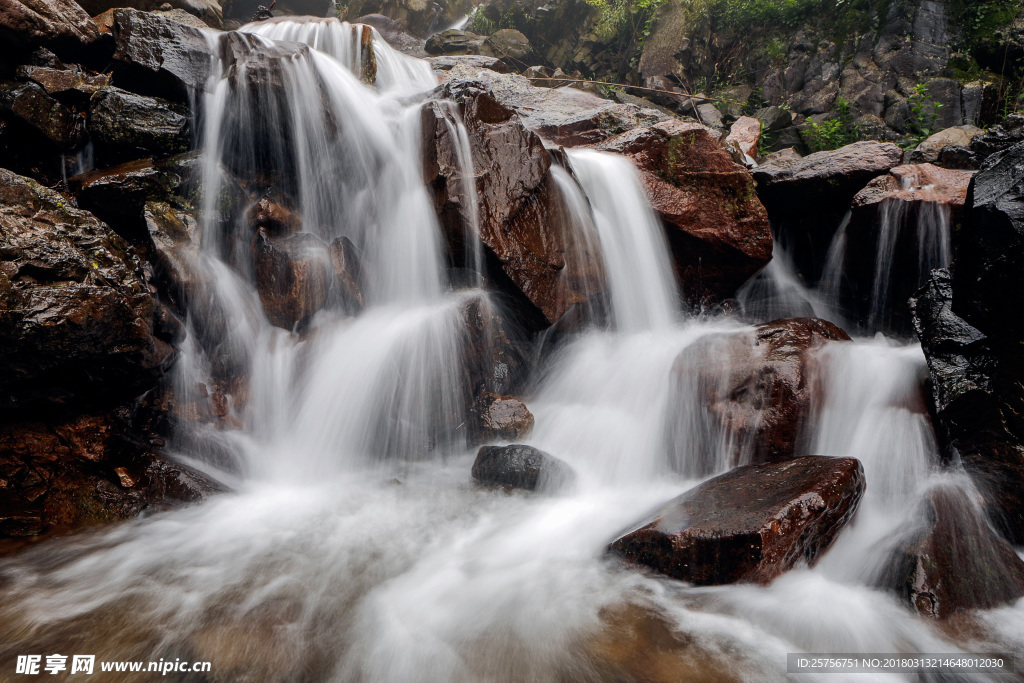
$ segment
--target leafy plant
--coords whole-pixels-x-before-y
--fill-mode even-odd
[[[471,13],[468,21],[466,25],[466,30],[481,35],[490,35],[497,31],[498,27],[496,23],[490,19],[481,11],[481,7],[477,6]]]
[[[825,120],[820,123],[812,122],[803,135],[804,140],[812,152],[835,149],[860,140],[860,133],[853,121],[853,114],[849,102],[840,97],[836,101],[834,109]]]
[[[939,111],[943,105],[929,97],[926,84],[920,83],[915,86],[915,91],[908,98],[908,104],[909,110],[907,127],[908,133],[902,144],[905,149],[912,149],[918,145],[937,131],[939,126]]]

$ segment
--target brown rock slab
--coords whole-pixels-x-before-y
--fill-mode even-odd
[[[805,455],[785,462],[743,466],[707,481],[666,504],[661,510],[610,544],[609,551],[630,563],[648,568],[677,579],[703,586],[742,582],[767,584],[800,562],[813,563],[829,547],[854,514],[865,489],[863,470],[857,459]]]

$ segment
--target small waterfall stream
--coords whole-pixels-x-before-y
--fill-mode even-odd
[[[567,216],[561,229],[577,231],[582,249],[566,258],[601,258],[607,284],[609,326],[594,325],[556,348],[527,400],[537,424],[527,443],[559,456],[579,475],[572,489],[531,496],[497,493],[472,486],[467,475],[474,455],[460,434],[465,400],[463,307],[486,291],[448,288],[438,223],[420,176],[418,107],[405,105],[400,95],[436,84],[428,66],[392,51],[374,35],[379,85],[372,91],[352,73],[363,60],[356,29],[336,21],[280,20],[246,27],[242,56],[214,71],[204,105],[202,244],[192,268],[204,275],[189,306],[188,336],[175,371],[175,388],[186,401],[209,401],[205,387],[231,371],[249,377],[245,400],[231,406],[236,429],[182,423],[173,445],[179,455],[230,482],[236,490],[192,507],[61,540],[0,561],[0,656],[57,650],[72,634],[77,650],[113,660],[191,659],[212,661],[215,680],[318,681],[623,681],[603,664],[617,652],[603,638],[617,614],[656,609],[706,680],[783,681],[786,652],[941,652],[964,648],[869,584],[881,559],[877,549],[909,515],[934,476],[938,449],[919,394],[925,366],[920,349],[878,337],[825,345],[820,357],[820,395],[802,437],[800,452],[861,458],[869,483],[859,516],[817,567],[792,570],[767,587],[741,585],[698,590],[618,567],[602,554],[611,536],[653,508],[699,482],[695,470],[672,461],[663,438],[672,403],[671,369],[680,353],[711,336],[750,329],[734,318],[684,318],[663,234],[630,162],[600,151],[568,151],[570,168],[553,170]],[[309,261],[330,264],[331,246],[345,239],[361,257],[365,309],[351,317],[327,298],[290,333],[268,322],[250,268],[251,229],[218,208],[236,178],[264,178],[272,167],[291,170],[250,189],[269,198],[281,182],[295,198]],[[782,253],[747,291],[758,315],[816,315],[833,319],[833,302],[800,284]],[[1020,606],[987,614],[988,636],[1009,647],[1024,648]],[[248,78],[269,64],[289,95],[281,99]],[[280,142],[265,159],[253,156],[254,139],[270,130]],[[278,59],[279,40],[306,43],[309,54]],[[687,453],[714,448],[694,429]],[[858,675],[803,676],[829,682],[868,680]],[[722,472],[729,459],[714,452],[708,474]],[[461,172],[472,175],[472,160],[463,153]]]

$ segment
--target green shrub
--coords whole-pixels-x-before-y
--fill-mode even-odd
[[[835,106],[829,117],[820,123],[811,123],[809,128],[803,134],[803,138],[812,152],[836,149],[860,140],[860,133],[853,121],[852,111],[848,102],[842,98],[837,98]]]
[[[907,127],[908,131],[907,135],[901,144],[906,149],[912,149],[936,132],[938,128],[939,111],[943,105],[933,100],[928,94],[926,84],[920,83],[915,86],[915,92],[908,97],[909,114]]]

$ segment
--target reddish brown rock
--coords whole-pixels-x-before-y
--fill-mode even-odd
[[[641,174],[649,200],[664,222],[683,294],[692,303],[718,302],[731,296],[751,276],[767,264],[771,257],[772,240],[767,213],[758,199],[750,173],[735,163],[720,145],[718,133],[698,124],[674,121],[632,130],[601,143],[597,148],[626,155],[633,160]]]
[[[538,329],[552,324],[574,306],[603,288],[591,261],[566,262],[565,254],[573,252],[573,236],[562,233],[562,206],[550,172],[551,160],[539,137],[525,128],[517,115],[476,82],[449,82],[443,93],[457,103],[469,137],[479,209],[479,240],[501,270],[491,279],[530,310],[527,317]],[[448,122],[456,115],[444,103],[434,102],[425,106],[423,116],[425,176],[434,192],[435,202],[445,230],[453,265],[465,267],[468,253],[466,226],[471,224],[470,204]]]
[[[707,481],[668,503],[650,519],[644,521],[609,545],[609,551],[632,563],[699,586],[744,582],[767,584],[800,562],[814,563],[836,538],[855,513],[865,487],[863,469],[856,459],[805,455],[785,462],[743,466]]]
[[[724,140],[724,145],[730,152],[737,163],[750,167],[756,164],[758,146],[761,136],[761,122],[754,117],[740,116],[731,127],[729,133]]]
[[[161,294],[182,314],[186,309],[188,300],[196,295],[197,289],[207,278],[199,266],[199,248],[200,232],[198,224],[193,216],[179,211],[166,202],[146,202],[144,215],[150,240],[146,256],[153,269],[153,276],[161,290]]]
[[[268,197],[263,197],[248,210],[248,219],[254,233],[262,227],[266,230],[268,234],[274,237],[286,236],[301,231],[302,225],[302,219],[299,214],[284,206],[282,202],[274,200]]]
[[[23,46],[28,43],[43,43],[59,48],[74,49],[93,43],[100,35],[87,13],[73,0],[0,0],[0,40],[14,46]]]
[[[0,169],[0,260],[3,264],[0,296],[0,406],[7,410],[33,407],[62,408],[83,404],[95,409],[107,402],[133,397],[152,387],[174,356],[169,345],[155,335],[155,303],[141,275],[141,266],[132,249],[93,215],[71,207],[67,199],[27,179]]]
[[[875,178],[868,183],[866,187],[855,195],[852,204],[854,210],[874,205],[886,200],[893,200],[911,203],[929,203],[946,205],[959,212],[964,206],[973,172],[943,168],[927,163],[913,165],[902,165],[891,169],[889,173]]]
[[[485,443],[496,440],[517,441],[525,439],[533,429],[534,417],[523,402],[513,397],[484,392],[476,397],[471,410],[471,418],[474,422],[473,439],[476,443]]]
[[[251,247],[257,288],[265,312],[271,324],[290,330],[316,313],[327,301],[332,279],[332,267],[325,245],[311,233],[300,233],[284,239],[273,239],[261,228],[254,238]]]
[[[964,489],[951,485],[943,485],[932,491],[924,504],[922,528],[900,542],[889,565],[883,573],[882,583],[896,593],[923,616],[942,620],[958,612],[974,609],[988,609],[1011,603],[1024,596],[1024,564],[1011,545],[993,532],[983,514]]]
[[[826,343],[851,339],[844,331],[823,319],[795,318],[775,321],[733,333],[719,333],[706,336],[688,347],[677,358],[672,370],[668,441],[677,468],[688,476],[707,476],[721,467],[722,463],[716,460],[724,451],[728,458],[726,465],[781,461],[793,457],[800,428],[810,411],[814,390],[815,352]],[[695,446],[700,438],[709,441]]]

